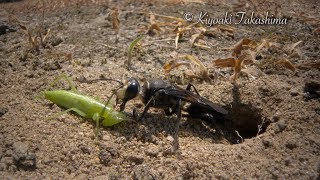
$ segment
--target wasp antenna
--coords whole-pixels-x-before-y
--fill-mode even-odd
[[[100,75],[100,78],[98,80],[112,81],[118,82],[123,88],[124,84],[122,81],[115,79],[110,78],[106,78],[105,75]]]
[[[108,99],[105,105],[108,105],[113,96],[117,93],[118,90],[124,87],[124,83],[122,81],[110,78],[107,78],[103,75],[101,75],[99,79],[95,80],[96,81],[101,80],[110,81],[114,81],[119,83],[120,85],[120,86],[114,89],[111,95]]]
[[[122,88],[124,85],[124,83],[122,81],[114,79],[106,78],[101,78],[97,80],[113,81],[118,82],[121,86]]]
[[[109,96],[107,103],[106,101],[106,105],[109,104],[109,103],[111,99],[117,92],[117,91],[123,87],[123,85],[119,86],[118,88],[114,89],[110,97]]]
[[[118,90],[124,87],[124,83],[119,80],[109,78],[105,78],[102,74],[100,77],[101,78],[92,81],[90,82],[94,82],[99,80],[114,81],[119,83],[120,85],[120,86],[114,89],[111,95],[108,99],[106,103],[104,105],[105,109],[104,107],[101,113],[102,114],[103,114],[107,106],[112,98],[117,92]]]
[[[120,86],[114,89],[111,95],[108,99],[106,103],[105,102],[105,106],[107,106],[112,98],[117,92],[120,89],[124,87],[124,83],[121,81],[116,79],[108,78],[107,78],[103,75],[99,75],[101,76],[97,79],[90,80],[86,80],[85,83],[94,83],[100,81],[112,81],[116,82],[120,84]]]
[[[89,80],[82,81],[82,82],[92,84],[90,83],[94,83],[100,81],[111,81],[118,82],[121,86],[122,88],[124,85],[124,83],[122,81],[110,78],[106,78],[103,76],[101,76],[101,77],[97,79]]]

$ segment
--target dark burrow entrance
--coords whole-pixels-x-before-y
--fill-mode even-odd
[[[229,141],[236,144],[241,143],[246,139],[253,138],[265,132],[267,128],[270,124],[269,118],[262,116],[261,110],[255,107],[251,103],[246,104],[241,102],[241,97],[239,87],[236,85],[234,85],[232,90],[233,102],[232,102],[224,107],[228,112],[228,117],[227,115],[225,126],[225,132]]]
[[[230,141],[234,143],[240,143],[246,139],[249,139],[255,137],[260,134],[264,133],[269,125],[270,125],[270,120],[267,118],[262,116],[261,114],[261,110],[260,110],[249,104],[237,103],[233,103],[223,108],[228,109],[229,115],[228,113],[228,118],[226,126],[228,127],[228,129],[230,136]]]

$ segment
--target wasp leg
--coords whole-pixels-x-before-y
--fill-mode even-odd
[[[174,109],[170,111],[170,108],[165,108],[164,111],[166,115],[166,116],[170,116],[174,114],[176,112],[175,109]]]
[[[137,109],[135,108],[133,108],[132,113],[133,120],[135,120],[135,122],[138,118]]]
[[[120,112],[124,111],[125,107],[126,104],[128,100],[124,99],[122,102],[122,104],[120,106]]]
[[[186,90],[191,91],[191,87],[193,87],[193,88],[196,93],[196,94],[200,96],[200,95],[197,90],[195,86],[193,84],[189,83],[186,88]]]
[[[180,98],[177,106],[176,108],[175,108],[177,116],[177,123],[175,129],[174,135],[173,139],[174,137],[173,148],[173,152],[176,152],[179,148],[179,138],[178,140],[179,136],[178,138],[180,124],[181,122],[181,103],[182,105],[181,100]]]
[[[145,115],[147,111],[148,111],[150,107],[154,106],[155,101],[154,103],[154,97],[155,95],[156,96],[155,94],[154,96],[152,96],[148,102],[145,106],[143,111],[141,115],[138,119],[140,122]]]

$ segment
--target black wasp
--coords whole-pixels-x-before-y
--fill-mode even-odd
[[[144,109],[141,115],[138,119],[139,121],[143,118],[150,107],[156,108],[163,109],[166,115],[171,116],[169,115],[177,114],[178,122],[175,134],[176,145],[178,149],[177,135],[180,121],[181,117],[194,118],[212,122],[216,122],[223,123],[225,117],[228,113],[225,109],[205,98],[199,95],[198,91],[196,89],[192,84],[188,84],[188,86],[184,89],[178,86],[165,81],[161,79],[151,79],[145,82],[141,88],[140,84],[137,79],[133,78],[129,78],[117,92],[116,90],[117,102],[122,101],[120,105],[120,111],[124,111],[126,103],[134,98],[139,97],[145,105]],[[194,92],[190,91],[193,87]]]
[[[141,89],[140,83],[134,78],[130,78],[125,82],[124,87],[116,92],[117,102],[122,101],[120,107],[120,111],[123,111],[127,102],[139,96],[141,100],[145,105],[143,112],[139,119],[141,120],[150,107],[164,109],[165,114],[169,116],[173,114],[180,115],[182,110],[188,114],[183,114],[183,117],[196,118],[208,121],[218,120],[222,121],[224,117],[228,112],[217,104],[212,102],[205,98],[201,97],[196,89],[192,84],[188,84],[187,88],[184,89],[176,85],[174,85],[161,79],[153,79],[146,81]],[[181,107],[185,102],[190,104],[185,108]],[[195,92],[190,91],[192,86]]]

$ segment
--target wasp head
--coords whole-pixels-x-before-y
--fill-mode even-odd
[[[122,102],[122,104],[120,106],[120,111],[123,111],[125,107],[125,105],[129,100],[133,99],[139,95],[140,89],[140,85],[137,79],[136,79],[132,77],[125,81],[123,87],[116,92],[117,100],[116,99],[117,103],[120,99]]]

